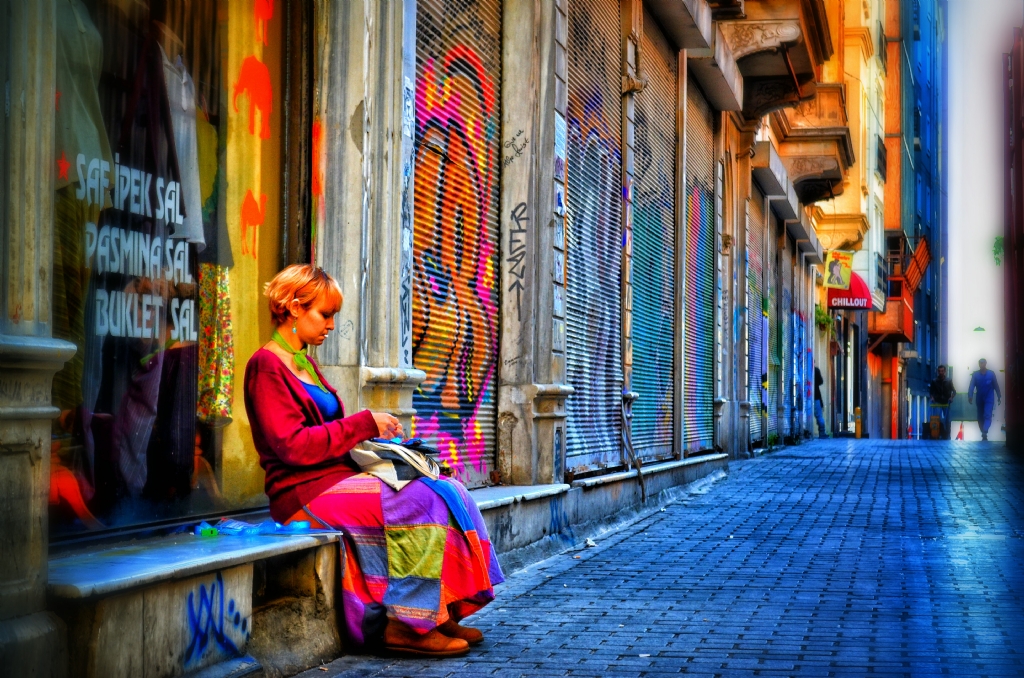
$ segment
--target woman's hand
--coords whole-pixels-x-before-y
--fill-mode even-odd
[[[395,417],[387,413],[371,412],[372,415],[378,427],[380,437],[388,439],[396,437],[401,437],[404,435],[402,426],[399,420]]]

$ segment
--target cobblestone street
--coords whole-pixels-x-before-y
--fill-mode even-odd
[[[730,466],[729,476],[621,530],[599,538],[597,547],[576,549],[514,574],[499,588],[496,602],[468,622],[484,630],[486,642],[461,659],[425,661],[348,656],[301,676],[514,676],[809,675],[1024,675],[1024,573],[1024,466],[997,444],[846,440],[808,443]]]

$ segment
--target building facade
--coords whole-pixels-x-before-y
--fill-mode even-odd
[[[913,0],[905,2],[888,2],[886,28],[889,56],[890,81],[886,122],[887,155],[892,165],[886,188],[885,253],[888,292],[885,311],[872,314],[869,330],[874,360],[880,365],[882,401],[882,438],[919,437],[929,429],[928,389],[938,365],[945,362],[944,319],[941,314],[945,292],[944,251],[946,238],[944,145],[946,75],[945,2]]]
[[[872,311],[884,310],[886,277],[881,261],[884,244],[882,233],[886,204],[887,169],[883,122],[887,103],[887,54],[883,24],[885,3],[843,3],[833,7],[836,39],[840,47],[824,69],[837,94],[831,119],[848,119],[845,129],[832,128],[834,152],[833,164],[843,169],[841,180],[828,185],[809,213],[825,250],[853,251],[850,298],[857,283],[863,296],[857,303],[840,303],[822,286],[817,299],[821,343],[817,352],[823,380],[826,424],[833,435],[855,435],[859,408],[862,436],[877,436],[880,416],[879,393],[872,377],[877,377],[877,365],[867,345],[867,318]]]
[[[249,652],[280,671],[270,625],[284,613],[265,597],[278,570],[312,568],[316,607],[334,599],[320,590],[339,558],[327,545],[294,542],[294,552],[316,551],[310,562],[258,548],[229,562],[207,554],[185,574],[154,574],[117,549],[144,535],[160,550],[177,527],[224,515],[257,516],[267,502],[241,396],[245,363],[272,331],[261,289],[284,264],[315,262],[340,280],[345,303],[316,359],[349,408],[391,411],[441,452],[438,461],[475,492],[505,562],[555,548],[734,459],[814,434],[815,366],[823,373],[829,432],[851,430],[855,409],[876,401],[864,368],[869,339],[864,311],[828,311],[820,269],[826,249],[860,249],[855,260],[876,304],[883,303],[882,228],[889,207],[887,74],[895,45],[878,24],[894,4],[812,0],[602,0],[433,2],[74,2],[68,10],[52,2],[7,3],[5,34],[17,45],[2,64],[12,94],[3,132],[3,314],[0,320],[0,463],[12,489],[0,496],[11,547],[23,555],[3,575],[0,654],[53,675],[130,672],[98,639],[164,628],[135,622],[137,596],[173,595],[190,602],[216,585],[243,609],[227,644],[173,646],[175,635],[147,636],[146,647],[171,647],[165,675],[180,675]],[[79,545],[115,550],[127,584],[76,580]],[[327,622],[319,658],[341,649]]]
[[[915,169],[914,183],[916,247],[907,268],[908,277],[922,276],[914,294],[915,330],[907,366],[910,395],[908,434],[917,438],[927,434],[929,415],[927,403],[929,387],[939,365],[947,362],[946,339],[943,330],[946,320],[942,316],[943,298],[946,293],[944,267],[947,225],[944,196],[946,192],[946,170],[943,164],[946,153],[946,119],[944,114],[947,73],[945,64],[946,42],[945,27],[946,3],[933,0],[911,4],[910,32],[913,40],[910,50],[915,79],[913,94]],[[962,383],[967,374],[956,374],[956,379]]]
[[[1024,43],[1020,28],[1014,28],[1010,51],[1006,54],[1003,71],[1005,112],[1003,131],[1006,154],[1004,168],[1004,226],[1003,245],[1005,298],[1004,296],[1006,376],[1004,391],[1006,400],[1005,419],[1007,447],[1019,453],[1024,439],[1024,408],[1019,380],[1024,356],[1024,329],[1019,301],[1024,295],[1024,203],[1024,189],[1020,169],[1024,164],[1024,145],[1019,134],[1013,134],[1014,124],[1024,110],[1024,103],[1018,83],[1024,82]]]

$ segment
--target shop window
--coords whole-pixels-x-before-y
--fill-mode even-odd
[[[50,522],[52,537],[209,515],[265,505],[262,474],[249,432],[241,395],[245,362],[272,332],[262,289],[288,257],[282,253],[282,172],[287,111],[282,107],[285,58],[282,48],[289,3],[241,3],[212,0],[72,0],[57,13],[56,172],[54,210],[53,335],[76,344],[77,354],[53,380],[53,403],[62,411],[52,430]]]
[[[7,205],[9,180],[7,167],[8,157],[8,130],[10,111],[10,105],[7,98],[10,87],[10,48],[0,49],[0,82],[4,86],[0,92],[4,99],[4,115],[0,115],[0,280],[6,281],[7,277],[5,269],[10,260],[9,247],[10,230],[7,225],[8,213]],[[9,11],[6,3],[0,3],[0,44],[11,45]],[[0,307],[6,316],[6,299],[0,299]]]

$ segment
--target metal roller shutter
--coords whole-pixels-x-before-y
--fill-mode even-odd
[[[569,4],[568,66],[567,213],[566,240],[568,273],[566,303],[567,378],[575,393],[567,399],[566,468],[580,471],[606,464],[619,464],[622,456],[622,390],[620,274],[621,268],[621,96],[619,3],[615,0],[571,0]]]
[[[713,444],[714,355],[715,322],[713,301],[715,294],[715,201],[714,122],[713,111],[694,80],[690,77],[687,87],[686,164],[686,238],[684,254],[684,299],[683,429],[684,445],[689,451],[710,448]]]
[[[768,415],[768,435],[778,437],[781,433],[779,425],[781,373],[782,362],[781,353],[781,343],[779,322],[780,284],[778,242],[778,223],[774,215],[770,220],[769,232],[766,241],[768,248],[766,254],[769,270],[767,275],[768,285],[769,348],[768,363],[769,374]]]
[[[803,265],[802,270],[802,282],[805,299],[803,308],[804,318],[804,325],[803,329],[805,362],[804,367],[804,422],[805,430],[813,436],[814,375],[814,359],[813,338],[814,316],[814,304],[811,297],[812,281],[809,265]]]
[[[783,420],[781,426],[783,436],[790,436],[794,433],[792,428],[794,404],[793,392],[794,372],[793,339],[793,273],[791,241],[785,236],[785,250],[781,252],[782,294],[782,308],[781,312],[783,349],[782,362],[782,386],[781,393],[783,405]]]
[[[715,201],[715,222],[714,260],[715,264],[714,307],[714,323],[715,327],[714,344],[714,366],[715,384],[713,393],[717,396],[725,393],[724,379],[726,370],[724,362],[725,332],[724,319],[727,315],[724,284],[724,259],[721,252],[721,236],[723,232],[724,198],[724,187],[725,169],[724,162],[718,160],[716,164]]]
[[[798,436],[801,431],[802,399],[801,395],[802,385],[802,341],[800,337],[799,300],[799,285],[798,280],[799,270],[797,257],[792,256],[795,251],[795,242],[789,241],[794,246],[791,251],[791,278],[792,282],[791,295],[791,363],[791,436]]]
[[[803,429],[803,379],[804,375],[803,344],[803,324],[800,310],[801,290],[800,272],[798,256],[794,266],[793,310],[792,315],[793,339],[793,412],[792,435],[801,436]]]
[[[676,208],[675,202],[676,148],[677,54],[651,17],[645,13],[641,45],[642,65],[648,77],[648,86],[635,98],[636,144],[633,238],[633,358],[632,389],[640,395],[632,410],[632,442],[637,453],[647,457],[672,452],[673,443],[675,326]]]
[[[791,379],[791,359],[792,353],[790,345],[791,333],[790,335],[791,318],[790,314],[791,302],[790,296],[791,292],[787,274],[788,253],[782,248],[780,254],[780,309],[779,313],[780,333],[780,434],[787,438],[790,433],[791,411],[790,401]]]
[[[748,353],[748,398],[751,403],[750,416],[750,436],[752,441],[760,441],[764,439],[763,422],[764,406],[762,402],[762,375],[766,369],[762,362],[763,356],[762,290],[763,286],[763,256],[765,229],[765,199],[758,187],[754,184],[749,204],[747,236],[747,278],[748,282],[747,301]]]
[[[414,396],[413,433],[427,439],[441,451],[441,457],[469,486],[485,485],[494,462],[497,397],[496,392],[499,292],[495,273],[499,265],[499,195],[501,107],[501,0],[469,0],[455,4],[441,0],[419,0],[417,7],[416,46],[416,94],[413,313],[413,365],[427,374]]]

